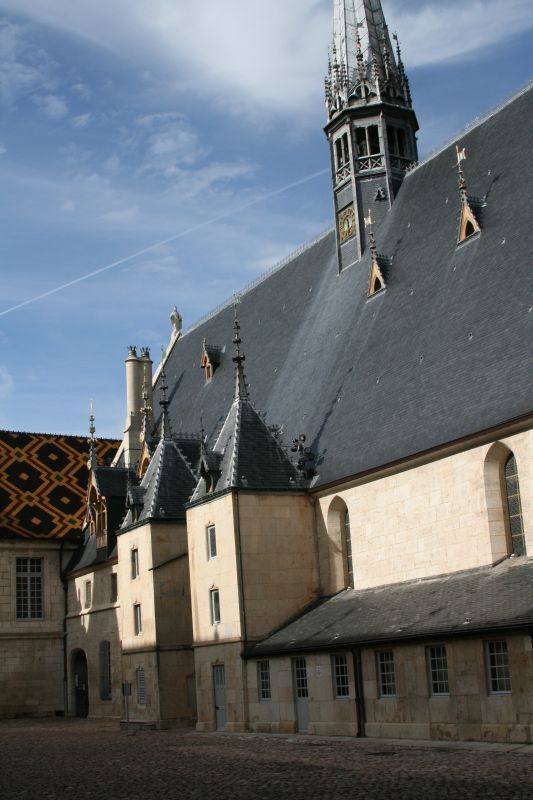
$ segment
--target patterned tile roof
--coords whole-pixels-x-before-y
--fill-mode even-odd
[[[0,538],[60,539],[80,536],[84,517],[88,477],[87,461],[89,452],[89,443],[86,437],[4,431],[0,431]],[[119,443],[115,440],[96,440],[97,459],[100,463],[110,460],[116,453]]]

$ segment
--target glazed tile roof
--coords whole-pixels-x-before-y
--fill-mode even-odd
[[[248,647],[247,655],[252,657],[290,652],[319,650],[412,639],[477,634],[483,632],[533,627],[533,559],[511,558],[494,567],[485,567],[428,579],[372,588],[360,591],[349,589],[321,603],[255,646]]]
[[[80,536],[84,519],[88,478],[87,462],[89,451],[89,440],[85,437],[4,431],[0,431],[0,538],[31,538],[35,539],[74,538]],[[118,450],[119,442],[115,440],[96,440],[97,457],[100,462],[110,461]]]

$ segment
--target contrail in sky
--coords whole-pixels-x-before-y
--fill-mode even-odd
[[[104,266],[89,273],[85,274],[36,296],[26,300],[0,312],[0,317],[4,316],[21,308],[46,298],[70,287],[106,272],[135,259],[153,250],[177,240],[219,221],[230,217],[246,209],[315,179],[331,171],[328,169],[324,169],[260,196],[248,202],[221,214],[199,223],[187,229]]]

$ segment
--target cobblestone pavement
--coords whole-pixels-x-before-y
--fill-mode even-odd
[[[342,800],[434,800],[443,798],[457,800],[533,800],[533,756],[530,749],[427,746],[416,743],[409,746],[373,740],[329,739],[243,735],[198,734],[190,731],[119,731],[117,723],[78,720],[0,721],[0,800],[27,798],[38,800],[105,800],[145,800],[174,798],[178,800],[248,800],[255,797],[264,800],[315,800],[330,798]]]

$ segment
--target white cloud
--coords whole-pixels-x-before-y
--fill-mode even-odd
[[[469,58],[479,51],[509,39],[513,36],[533,28],[533,14],[530,0],[471,0],[467,4],[460,0],[446,0],[417,2],[415,7],[406,7],[406,3],[396,1],[386,13],[392,30],[398,30],[405,56],[405,61],[409,68],[434,64],[450,60]]]
[[[13,391],[15,386],[14,381],[11,375],[6,367],[0,366],[0,400],[5,400]]]
[[[15,103],[20,95],[27,95],[39,89],[46,89],[51,90],[55,84],[53,74],[55,65],[43,50],[30,47],[25,40],[23,27],[0,19],[0,103],[10,106]]]
[[[66,102],[64,98],[53,94],[43,95],[33,95],[33,99],[37,106],[41,108],[50,119],[57,120],[61,119],[67,115],[68,109]]]
[[[93,116],[91,112],[88,112],[77,116],[72,119],[72,123],[74,127],[80,129],[85,127],[91,120]]]

